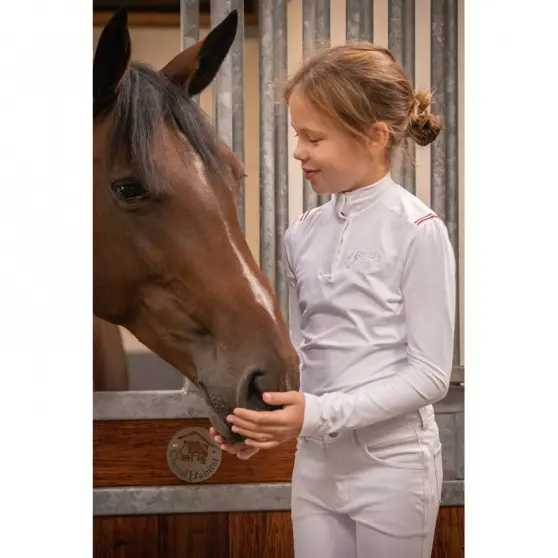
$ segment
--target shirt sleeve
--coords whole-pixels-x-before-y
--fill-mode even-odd
[[[284,255],[286,268],[286,273],[288,281],[289,309],[289,326],[291,341],[296,351],[300,356],[301,333],[300,311],[298,301],[298,292],[296,286],[296,278],[293,269],[293,261],[291,253],[291,249],[289,240],[290,230],[286,231],[284,242],[285,251]]]
[[[369,383],[353,393],[333,392],[319,396],[305,394],[305,413],[301,436],[319,436],[347,429],[356,429],[412,412],[443,399],[448,391],[452,367],[456,297],[455,256],[445,227],[440,219],[434,218],[417,225],[416,234],[410,244],[402,273],[402,291],[407,333],[407,361],[390,375]]]

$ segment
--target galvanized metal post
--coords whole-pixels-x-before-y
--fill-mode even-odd
[[[406,74],[414,85],[415,79],[415,0],[388,0],[388,47],[403,67]],[[392,169],[394,180],[399,183],[410,192],[414,194],[416,190],[416,174],[414,164],[414,160],[416,152],[414,142],[409,142],[408,151],[398,150],[393,154]]]
[[[459,249],[458,226],[458,118],[457,59],[458,55],[457,26],[457,0],[431,0],[431,81],[434,92],[433,112],[442,116],[444,120],[444,127],[439,137],[431,146],[431,201],[433,209],[445,222],[455,254],[457,265],[457,280],[456,327],[454,357],[454,363],[460,363],[459,308]]]
[[[284,317],[288,320],[288,285],[284,257],[284,236],[289,224],[288,164],[288,113],[287,106],[281,97],[274,95],[275,116],[274,121],[276,155],[275,160],[275,233],[276,255],[275,280],[275,293],[279,307]],[[275,0],[272,15],[274,57],[273,58],[273,72],[275,83],[285,78],[287,74],[287,0]]]
[[[274,52],[273,5],[269,0],[259,0],[259,93],[260,115],[259,119],[260,141],[260,267],[266,275],[274,288],[276,276],[276,249],[275,198],[276,138],[274,129],[275,113],[273,87],[274,74],[273,67]]]
[[[316,50],[328,47],[330,44],[330,4],[329,0],[303,0],[303,30],[302,34],[303,52],[303,56],[305,60],[314,54]],[[330,199],[331,195],[316,195],[308,181],[303,178],[303,207],[304,211],[321,205]]]
[[[199,0],[181,0],[180,6],[181,48],[183,50],[195,44],[200,39],[199,4]],[[183,377],[183,390],[187,393],[197,393],[198,389],[194,385],[188,378]],[[199,96],[193,98],[193,102],[199,105],[200,101]]]
[[[306,60],[315,51],[316,33],[316,13],[314,0],[303,0],[302,5],[302,39],[303,59]],[[309,181],[303,178],[303,211],[307,211],[318,206],[318,196],[313,190]]]
[[[346,42],[353,42],[364,41],[373,42],[373,14],[374,0],[346,0]]]
[[[181,49],[183,50],[195,44],[199,39],[199,32],[200,28],[199,19],[199,0],[181,0],[180,9],[181,44]],[[194,102],[199,105],[199,97],[194,98]]]
[[[237,155],[244,162],[244,76],[243,59],[244,37],[244,0],[211,0],[210,8],[211,12],[211,28],[215,27],[219,23],[234,9],[238,9],[239,23],[235,39],[228,54],[222,64],[212,86],[213,121],[219,136]],[[237,212],[242,230],[245,231],[245,206],[244,183],[242,183],[239,192],[237,202]]]

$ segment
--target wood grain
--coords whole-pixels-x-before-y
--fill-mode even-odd
[[[94,517],[94,558],[293,558],[294,553],[290,512],[274,512],[213,513],[201,514],[181,514],[153,516],[121,517]],[[440,508],[432,558],[464,558],[464,507]]]
[[[93,487],[182,485],[187,484],[173,474],[166,461],[166,452],[168,443],[174,434],[185,427],[200,427],[209,429],[210,422],[205,419],[187,419],[181,420],[96,421],[93,424]],[[258,483],[265,482],[290,482],[293,468],[296,440],[285,443],[272,450],[259,453],[246,462],[223,451],[220,467],[212,477],[202,482],[210,484]]]
[[[198,514],[161,515],[159,526],[159,546],[161,558],[229,558],[229,513],[207,513]]]
[[[464,507],[442,507],[439,512],[433,551],[432,558],[464,558]]]
[[[159,522],[157,516],[134,516],[132,517],[95,517],[93,523],[93,558],[163,558],[159,553]]]
[[[290,512],[285,511],[281,512],[254,512],[230,513],[229,522],[229,539],[230,543],[229,558],[293,558],[294,552]]]
[[[180,13],[148,12],[129,12],[128,17],[128,26],[133,27],[180,27]],[[114,12],[108,11],[95,11],[93,14],[93,26],[103,26],[107,24]],[[245,27],[258,26],[258,14],[245,14]],[[210,28],[210,15],[201,13],[200,16],[200,28]]]

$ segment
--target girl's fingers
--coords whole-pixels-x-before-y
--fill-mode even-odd
[[[219,444],[220,449],[238,457],[239,459],[246,460],[250,458],[258,452],[260,448],[253,447],[249,447],[244,443],[232,445],[225,443],[223,437],[219,435],[213,427],[210,427],[210,434],[213,439]],[[251,433],[255,436],[262,436],[257,433]]]
[[[273,439],[274,437],[273,435],[268,433],[256,432],[252,430],[245,429],[237,427],[233,427],[233,432],[238,433],[246,437],[246,438],[250,438],[259,441],[268,441]]]
[[[250,458],[256,454],[260,450],[257,448],[247,448],[238,452],[237,457],[242,460],[246,460]]]
[[[264,449],[270,449],[280,444],[282,442],[275,440],[271,441],[261,442],[251,439],[247,439],[245,443],[251,448]]]
[[[216,430],[212,427],[210,427],[209,432],[210,432],[210,436],[219,444],[223,442],[223,438],[219,435],[217,434]]]

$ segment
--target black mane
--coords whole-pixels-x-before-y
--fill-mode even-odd
[[[203,162],[207,170],[213,173],[232,165],[226,151],[219,145],[216,133],[200,108],[187,94],[185,90],[177,86],[160,73],[141,63],[132,62],[119,87],[117,98],[112,106],[112,129],[109,141],[108,163],[112,164],[117,156],[125,156],[146,187],[157,190],[163,188],[151,155],[152,145],[155,133],[165,120],[174,126],[176,130],[183,134]]]

